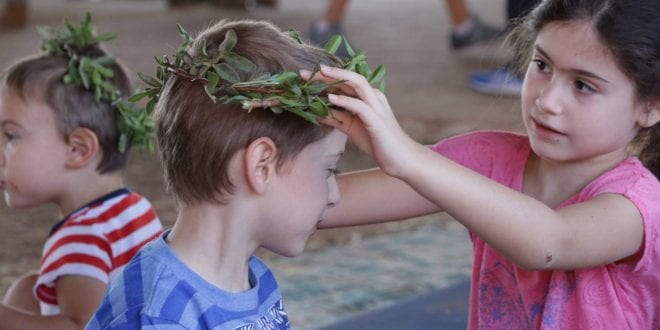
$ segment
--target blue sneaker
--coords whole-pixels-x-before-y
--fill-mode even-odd
[[[316,21],[311,24],[309,32],[309,37],[310,43],[319,47],[324,47],[327,42],[335,35],[341,35],[344,39],[346,38],[341,25],[339,24],[323,24],[322,22]],[[341,59],[345,59],[349,58],[348,52],[343,42],[334,54]]]
[[[521,93],[523,83],[523,79],[518,75],[506,67],[501,67],[494,70],[479,72],[470,75],[468,84],[470,88],[476,91],[487,94],[496,95],[519,96]]]

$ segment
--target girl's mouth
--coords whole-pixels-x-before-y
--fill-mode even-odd
[[[555,139],[560,136],[563,136],[564,134],[548,126],[544,125],[541,123],[532,118],[532,120],[536,134],[540,136],[540,137],[547,138]]]

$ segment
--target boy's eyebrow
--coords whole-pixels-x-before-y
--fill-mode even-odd
[[[8,125],[12,125],[21,126],[16,122],[12,120],[6,119],[1,121],[0,122],[0,126],[4,127],[4,126]]]
[[[337,152],[332,154],[327,155],[327,158],[335,158],[335,157],[339,158],[344,154],[345,150],[341,150]]]
[[[609,81],[599,76],[592,72],[584,70],[578,69],[569,68],[568,71],[572,72],[578,75],[585,76],[594,79],[599,80],[605,83],[609,83]],[[544,51],[540,45],[536,44],[534,47],[536,51],[542,55],[544,57],[552,64],[552,60],[550,56]]]

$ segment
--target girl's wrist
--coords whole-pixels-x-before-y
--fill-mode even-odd
[[[408,137],[407,146],[402,149],[406,152],[401,153],[398,158],[399,160],[396,165],[385,171],[388,174],[401,180],[406,181],[414,177],[419,171],[419,165],[421,165],[424,157],[424,153],[428,151],[428,148]]]

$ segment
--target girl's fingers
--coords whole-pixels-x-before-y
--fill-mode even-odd
[[[328,84],[332,84],[337,82],[337,79],[332,79],[334,78],[327,77],[320,73],[317,73],[313,75],[312,71],[302,69],[298,72],[302,78],[306,80],[313,80],[322,81]],[[343,94],[353,96],[358,96],[354,89],[350,86],[342,83],[339,84],[335,84],[334,86],[340,89]]]
[[[344,84],[352,87],[357,94],[357,96],[368,104],[375,105],[380,103],[374,92],[374,88],[369,84],[365,77],[357,73],[346,70],[321,65],[321,71],[322,75],[338,80],[344,80]]]
[[[330,94],[329,93],[328,98],[331,103],[339,107],[343,108],[356,115],[360,117],[366,123],[372,122],[372,118],[376,115],[374,111],[370,106],[360,99],[342,95]]]
[[[346,111],[340,111],[332,109],[329,116],[320,120],[320,123],[336,128],[348,134],[352,126],[354,119],[355,121],[355,116],[350,113]]]

